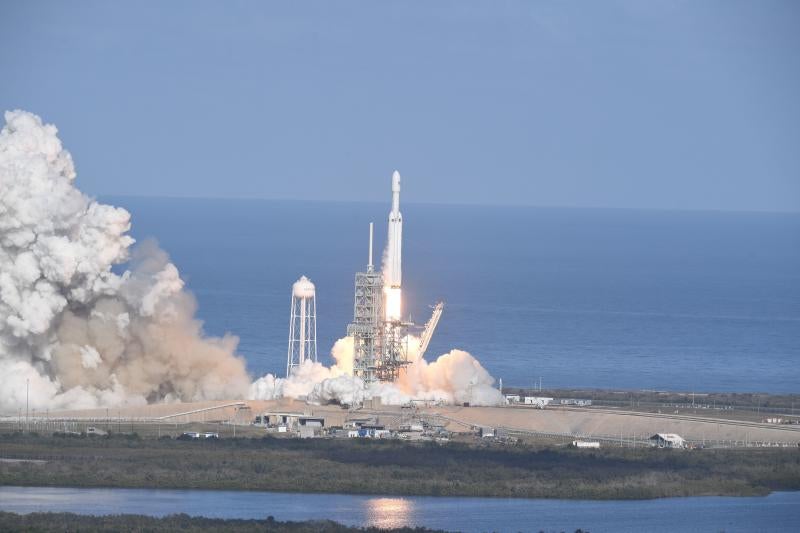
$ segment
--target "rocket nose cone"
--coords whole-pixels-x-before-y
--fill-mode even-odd
[[[400,175],[399,173],[396,169],[393,173],[392,178],[392,191],[400,192]]]

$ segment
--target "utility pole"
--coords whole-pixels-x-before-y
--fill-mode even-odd
[[[26,380],[26,430],[30,431],[29,430],[29,379],[28,377]]]

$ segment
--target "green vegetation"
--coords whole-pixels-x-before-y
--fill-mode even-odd
[[[120,531],[143,532],[196,532],[223,531],[237,533],[325,533],[358,532],[432,533],[436,531],[425,528],[408,528],[386,529],[349,527],[330,521],[279,522],[270,517],[262,520],[216,519],[193,517],[183,514],[159,518],[137,515],[88,516],[69,513],[35,513],[24,515],[0,512],[0,531],[11,532],[56,532],[60,533],[78,531],[85,533]]]
[[[95,438],[71,438],[13,434],[0,437],[0,458],[47,460],[47,463],[0,462],[0,485],[48,486],[179,488],[414,495],[526,497],[532,498],[633,499],[701,495],[762,495],[774,490],[800,490],[800,449],[702,450],[620,449],[582,450],[521,445],[513,446],[486,446],[452,443],[447,445],[419,444],[389,441],[256,438],[189,441],[125,437]]]

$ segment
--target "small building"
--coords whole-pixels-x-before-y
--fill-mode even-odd
[[[507,394],[509,395],[505,395],[505,399],[508,404],[519,403],[521,402],[521,396],[519,395]]]
[[[313,416],[309,410],[307,413],[293,412],[266,412],[259,416],[255,417],[255,423],[270,427],[277,427],[280,433],[291,431],[297,431],[306,426],[316,428],[319,430],[325,426],[325,418],[320,416]]]
[[[372,438],[381,439],[389,438],[391,437],[391,433],[389,430],[383,429],[377,429],[372,431]]]
[[[537,408],[542,409],[553,401],[553,398],[545,397],[535,397],[526,396],[524,399],[524,405],[531,405]]]
[[[358,429],[362,427],[371,427],[377,424],[377,417],[371,416],[367,416],[369,417],[350,418],[344,422],[344,428],[349,429],[349,428]]]
[[[364,425],[356,431],[357,437],[364,438],[371,438],[375,439],[388,438],[391,436],[391,432],[381,425]]]
[[[184,432],[181,436],[181,438],[186,439],[215,439],[219,438],[219,434],[214,432]]]
[[[298,423],[300,428],[305,427],[315,428],[322,429],[325,425],[325,419],[321,417],[304,416],[298,418]]]
[[[592,399],[564,398],[557,399],[552,403],[566,406],[592,406]]]
[[[654,435],[649,439],[652,446],[662,448],[685,448],[686,444],[685,439],[676,434],[668,433],[659,433]]]
[[[495,429],[490,427],[483,427],[479,428],[479,434],[481,438],[491,438],[495,437]]]
[[[315,438],[317,435],[317,428],[311,426],[301,425],[299,428],[299,437],[302,439],[311,438]]]
[[[261,415],[261,423],[265,425],[274,426],[286,426],[290,428],[296,426],[299,418],[304,416],[304,413],[296,412],[266,412]]]
[[[581,448],[596,449],[600,448],[600,441],[586,441],[576,440],[572,442],[572,446],[577,448]]]

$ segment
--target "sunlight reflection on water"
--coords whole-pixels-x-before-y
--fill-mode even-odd
[[[412,520],[414,513],[414,502],[410,500],[401,498],[383,498],[374,498],[370,499],[365,502],[366,511],[365,509],[366,526],[385,528],[396,528],[413,525]]]

